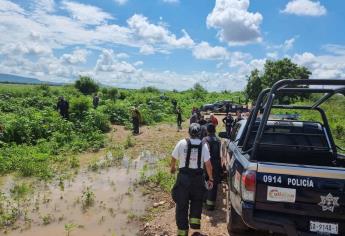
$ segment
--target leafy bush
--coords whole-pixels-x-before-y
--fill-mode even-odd
[[[91,99],[87,97],[83,96],[79,96],[81,97],[76,97],[71,99],[70,104],[70,110],[74,117],[80,120],[81,119],[86,115],[87,115],[87,111],[91,108]]]
[[[127,104],[122,102],[112,103],[114,102],[110,102],[105,105],[106,106],[101,108],[103,112],[109,116],[110,122],[121,125],[125,124],[126,121],[129,121],[130,117],[129,108],[129,104]]]
[[[92,78],[85,76],[80,76],[79,81],[78,79],[75,83],[75,88],[76,88],[85,95],[89,95],[94,93],[98,91],[99,87],[97,83]]]

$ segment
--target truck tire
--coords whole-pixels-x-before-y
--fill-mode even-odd
[[[241,233],[245,232],[249,229],[248,226],[246,226],[241,217],[236,212],[234,208],[233,208],[229,198],[227,200],[227,227],[229,235],[231,235],[231,233]]]

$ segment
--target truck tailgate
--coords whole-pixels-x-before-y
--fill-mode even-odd
[[[345,221],[345,169],[337,168],[329,168],[305,166],[277,164],[271,163],[259,163],[257,173],[256,204],[255,208],[258,210],[264,210],[273,212],[311,217],[310,219],[321,219],[328,220]]]

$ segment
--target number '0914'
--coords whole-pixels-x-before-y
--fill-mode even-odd
[[[280,183],[281,185],[282,181],[282,180],[281,176],[274,176],[268,175],[264,175],[263,178],[263,182],[268,183]]]

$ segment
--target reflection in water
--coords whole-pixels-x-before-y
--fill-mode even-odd
[[[133,160],[126,157],[122,160],[122,167],[109,167],[95,172],[84,170],[73,176],[68,177],[55,182],[48,184],[40,182],[34,182],[35,190],[26,201],[22,201],[19,207],[21,214],[13,230],[8,230],[8,235],[12,236],[16,235],[29,236],[43,236],[67,235],[68,230],[71,236],[76,235],[90,236],[99,235],[136,235],[139,230],[139,224],[134,220],[144,214],[145,210],[149,203],[147,198],[143,196],[142,192],[136,188],[134,183],[139,177],[139,173],[144,165],[153,165],[160,157],[152,155],[150,152],[143,152],[137,159]],[[15,182],[14,177],[9,176],[3,179],[2,190],[8,198],[10,195],[10,190],[14,185]],[[94,200],[92,206],[85,208],[82,207],[87,195]],[[108,161],[114,158],[109,152],[104,159],[98,162]]]

